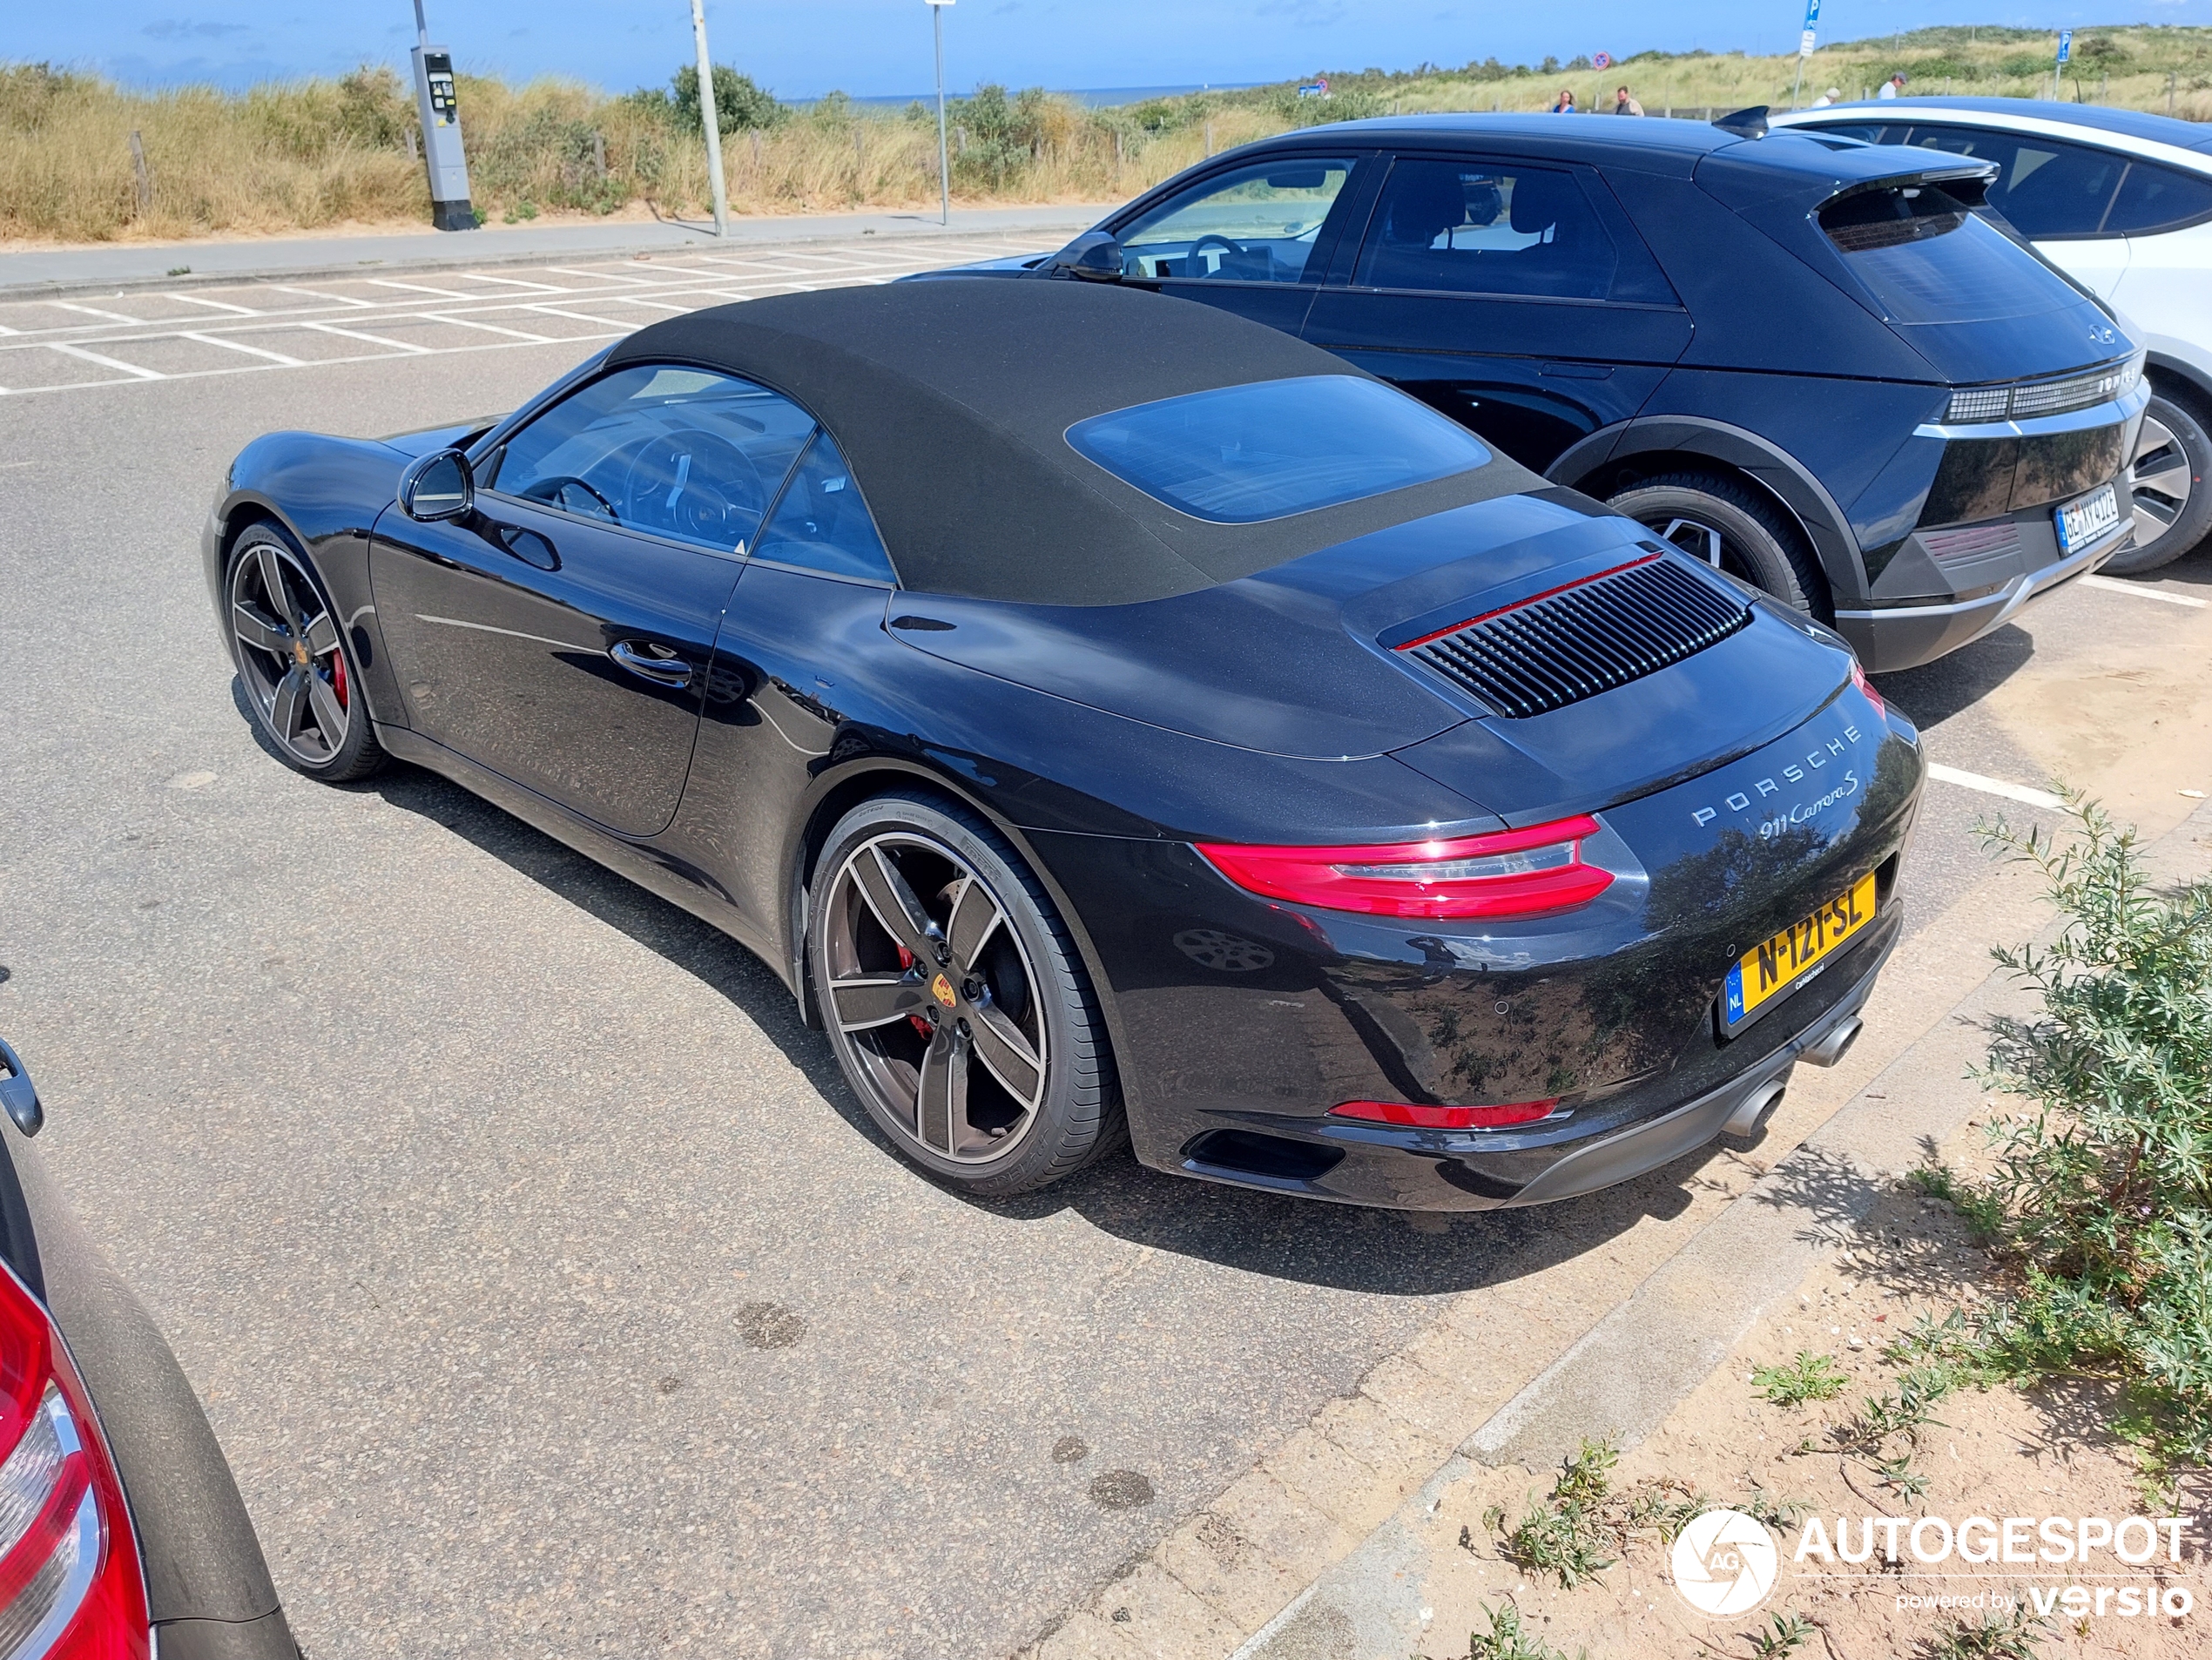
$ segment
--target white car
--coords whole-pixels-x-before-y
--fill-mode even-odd
[[[2001,170],[1987,199],[2046,258],[2105,302],[2146,348],[2153,398],[2142,422],[2134,466],[2135,536],[2105,568],[2121,573],[2148,571],[2189,552],[2212,530],[2212,490],[2204,487],[2212,462],[2212,126],[2138,111],[2024,99],[1915,98],[1771,115],[1770,126],[1817,128],[1872,142],[1925,146],[1995,162]]]

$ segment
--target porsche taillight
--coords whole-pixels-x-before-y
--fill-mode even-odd
[[[1853,685],[1873,705],[1878,712],[1886,715],[1886,702],[1871,684],[1856,657],[1852,658],[1851,672]]]
[[[138,1551],[117,1473],[91,1409],[89,1395],[47,1312],[11,1273],[0,1268],[0,1655],[55,1660],[145,1660],[152,1650],[147,1606]]]
[[[1595,818],[1581,816],[1540,826],[1467,837],[1393,844],[1321,847],[1253,846],[1199,843],[1197,849],[1231,882],[1257,894],[1331,909],[1410,918],[1507,921],[1541,917],[1575,908],[1596,898],[1613,881],[1612,872],[1584,860],[1583,842],[1601,830]]]

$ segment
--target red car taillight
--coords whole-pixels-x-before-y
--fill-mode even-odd
[[[1331,1116],[1402,1126],[1450,1129],[1493,1128],[1538,1122],[1548,1117],[1558,1105],[1557,1097],[1521,1103],[1467,1106],[1437,1105],[1362,1101],[1342,1102],[1330,1110]]]
[[[1886,713],[1885,701],[1871,683],[1855,656],[1851,665],[1851,678],[1855,686],[1874,706],[1878,712]]]
[[[91,1409],[89,1396],[47,1313],[11,1273],[0,1269],[0,1655],[37,1656],[47,1660],[145,1660],[151,1650],[148,1613],[138,1548],[115,1468]]]
[[[1263,847],[1200,843],[1197,849],[1233,883],[1252,893],[1332,909],[1413,918],[1527,919],[1551,914],[1588,903],[1611,884],[1613,873],[1582,860],[1582,840],[1600,832],[1595,819],[1581,816],[1541,826],[1468,837],[1403,844],[1330,847]]]

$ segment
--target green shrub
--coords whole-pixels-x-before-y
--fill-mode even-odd
[[[773,128],[789,113],[768,90],[759,86],[749,77],[725,65],[713,65],[712,80],[718,131],[720,134]],[[675,118],[688,132],[703,130],[698,71],[696,64],[685,64],[672,77],[669,105]]]
[[[1998,824],[1984,832],[1993,847],[2036,867],[2065,922],[2051,945],[2000,950],[1995,955],[2040,1002],[2033,1016],[1996,1020],[1983,1083],[2033,1103],[1990,1125],[1995,1167],[1973,1190],[2000,1250],[2021,1274],[2021,1289],[1975,1326],[1982,1353],[2019,1375],[2083,1372],[2122,1382],[2148,1414],[2148,1433],[2161,1454],[2202,1462],[2212,1457],[2212,881],[2161,888],[2147,873],[2134,829],[2117,827],[2097,805],[2070,795],[2076,826],[2061,840]]]

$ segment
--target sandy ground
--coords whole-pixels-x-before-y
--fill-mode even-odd
[[[1760,1324],[1655,1436],[1622,1458],[1610,1477],[1615,1495],[1661,1480],[1688,1484],[1720,1504],[1748,1508],[1756,1493],[1808,1506],[1806,1522],[1777,1529],[1778,1578],[1764,1601],[1735,1617],[1706,1619],[1674,1591],[1669,1550],[1656,1530],[1630,1535],[1619,1563],[1574,1591],[1521,1573],[1500,1555],[1501,1539],[1483,1512],[1502,1503],[1511,1527],[1549,1491],[1549,1478],[1504,1468],[1447,1499],[1467,1529],[1466,1572],[1436,1603],[1423,1657],[1463,1656],[1468,1630],[1488,1631],[1486,1607],[1515,1603],[1527,1630],[1560,1652],[1594,1657],[1758,1655],[1755,1640],[1777,1615],[1802,1614],[1813,1626],[1794,1653],[1840,1660],[1983,1653],[1937,1647],[1959,1620],[1976,1623],[2007,1604],[2084,1588],[2090,1614],[2070,1619],[2062,1602],[2035,1632],[2040,1657],[2184,1657],[2206,1653],[2212,1487],[2185,1480],[2178,1514],[2155,1499],[2130,1450],[2107,1428],[2114,1400],[2101,1383],[1962,1391],[1939,1405],[1912,1461],[1929,1484],[1916,1500],[1893,1495],[1864,1461],[1837,1452],[1831,1430],[1894,1383],[1903,1366],[1884,1357],[1888,1344],[1924,1313],[1934,1318],[2002,1291],[2002,1273],[1951,1208],[1898,1181],[1834,1258]],[[2169,1516],[2183,1516],[2182,1562],[2168,1564],[2164,1535],[2151,1561],[2137,1569],[2103,1548],[2069,1565],[1914,1561],[1910,1530],[1917,1519],[2087,1517]],[[1851,1381],[1836,1399],[1784,1409],[1764,1400],[1750,1381],[1754,1368],[1787,1362],[1802,1351],[1829,1354]],[[1881,1531],[1865,1563],[1824,1562],[1804,1549],[1814,1518],[1834,1542],[1844,1517],[1854,1551],[1865,1518],[1902,1517],[1898,1562],[1886,1562]],[[2194,1609],[2186,1618],[2122,1615],[2122,1587],[2143,1595],[2185,1592]],[[1941,1151],[1955,1167],[1973,1166],[1992,1105]],[[1943,1535],[1932,1526],[1922,1536],[1932,1555]]]

